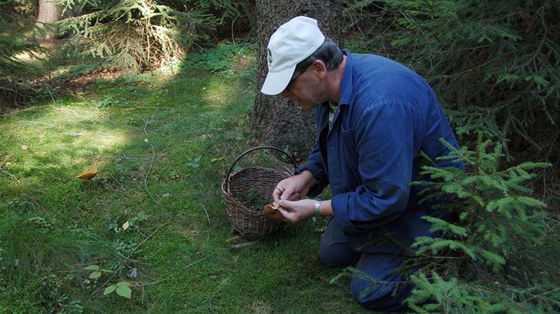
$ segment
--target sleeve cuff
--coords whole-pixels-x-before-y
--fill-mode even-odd
[[[324,171],[318,167],[311,166],[309,163],[304,165],[297,168],[295,172],[296,175],[306,170],[310,171],[313,176],[317,181],[317,184],[311,188],[309,192],[308,191],[308,196],[313,197],[319,195],[328,184],[328,181],[325,175],[324,176]]]

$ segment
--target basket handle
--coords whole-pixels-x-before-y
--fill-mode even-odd
[[[257,146],[259,147],[254,147],[247,150],[238,156],[233,162],[230,168],[226,177],[225,184],[226,191],[229,190],[229,182],[230,176],[233,170],[233,169],[239,160],[246,155],[256,150],[261,150],[265,149],[274,150],[282,153],[287,156],[294,167],[295,170],[297,168],[297,164],[294,158],[290,155],[284,151],[276,147],[272,146]]]

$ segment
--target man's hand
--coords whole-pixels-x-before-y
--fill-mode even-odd
[[[311,218],[314,214],[314,207],[317,200],[309,199],[305,199],[303,200],[292,201],[288,200],[282,200],[278,202],[279,207],[278,210],[284,217],[285,220],[293,223],[297,223],[306,219]],[[334,214],[332,209],[331,200],[325,200],[320,202],[319,212],[321,216],[333,216]]]
[[[309,191],[311,187],[317,183],[313,176],[310,172],[306,170],[299,174],[285,179],[279,182],[273,192],[273,199],[277,202],[281,200],[292,200],[290,201],[298,200],[306,195]]]
[[[294,201],[284,200],[280,201],[279,204],[280,206],[278,210],[281,212],[284,217],[284,219],[292,223],[296,223],[304,220],[309,218],[313,216],[313,208],[316,200],[306,199],[303,200]]]

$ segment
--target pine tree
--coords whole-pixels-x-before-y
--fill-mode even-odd
[[[21,60],[17,56],[23,54],[29,54],[31,55],[41,50],[33,35],[33,32],[23,32],[22,29],[33,29],[31,21],[27,19],[9,14],[9,10],[5,10],[5,4],[0,4],[0,114],[3,106],[18,104],[36,94],[37,90],[27,80],[34,75],[34,67],[28,63]]]
[[[79,15],[75,17],[70,17],[60,22],[62,31],[76,33],[68,43],[69,47],[75,48],[74,52],[101,58],[107,65],[127,70],[140,71],[157,67],[178,61],[192,45],[208,40],[212,31],[225,19],[240,14],[237,8],[242,9],[246,2],[236,3],[229,0],[208,1],[204,0],[183,1],[133,0],[107,1],[102,2],[83,0],[62,0],[66,10],[79,6]]]
[[[560,92],[560,23],[557,18],[560,13],[560,0],[539,0],[535,1],[515,0],[482,1],[474,0],[421,0],[417,1],[395,0],[355,0],[346,12],[358,30],[362,31],[368,50],[385,54],[406,64],[426,77],[431,83],[460,135],[474,135],[478,132],[484,132],[486,137],[502,143],[506,156],[510,159],[512,150],[519,155],[532,147],[532,159],[559,158]]]
[[[510,285],[505,279],[506,273],[511,277],[511,269],[517,269],[524,266],[511,264],[510,259],[522,247],[539,247],[548,228],[546,221],[545,203],[532,197],[528,184],[534,177],[533,170],[551,166],[545,163],[525,162],[500,171],[500,161],[504,156],[500,145],[493,145],[480,134],[475,150],[471,151],[464,147],[458,150],[447,144],[452,153],[442,159],[462,160],[469,170],[466,174],[453,168],[424,167],[422,174],[430,180],[414,183],[424,188],[424,202],[432,202],[437,209],[433,216],[424,217],[433,224],[434,237],[418,237],[413,246],[416,250],[416,258],[410,261],[419,272],[411,277],[416,286],[408,305],[420,313],[444,312],[461,313],[494,313],[507,311],[521,313],[530,308],[537,311],[557,307],[560,301],[559,290],[550,288],[550,282],[540,287],[528,287],[524,290]],[[445,220],[438,218],[440,212],[451,213],[455,219]],[[533,298],[532,293],[546,295],[535,302],[526,301]],[[519,302],[522,297],[525,301]]]

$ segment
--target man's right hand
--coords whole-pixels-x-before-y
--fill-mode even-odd
[[[285,179],[279,182],[273,192],[273,199],[277,202],[281,200],[288,200],[293,201],[298,200],[307,195],[312,186],[316,184],[317,182],[313,176],[310,171],[306,170],[299,174]]]

